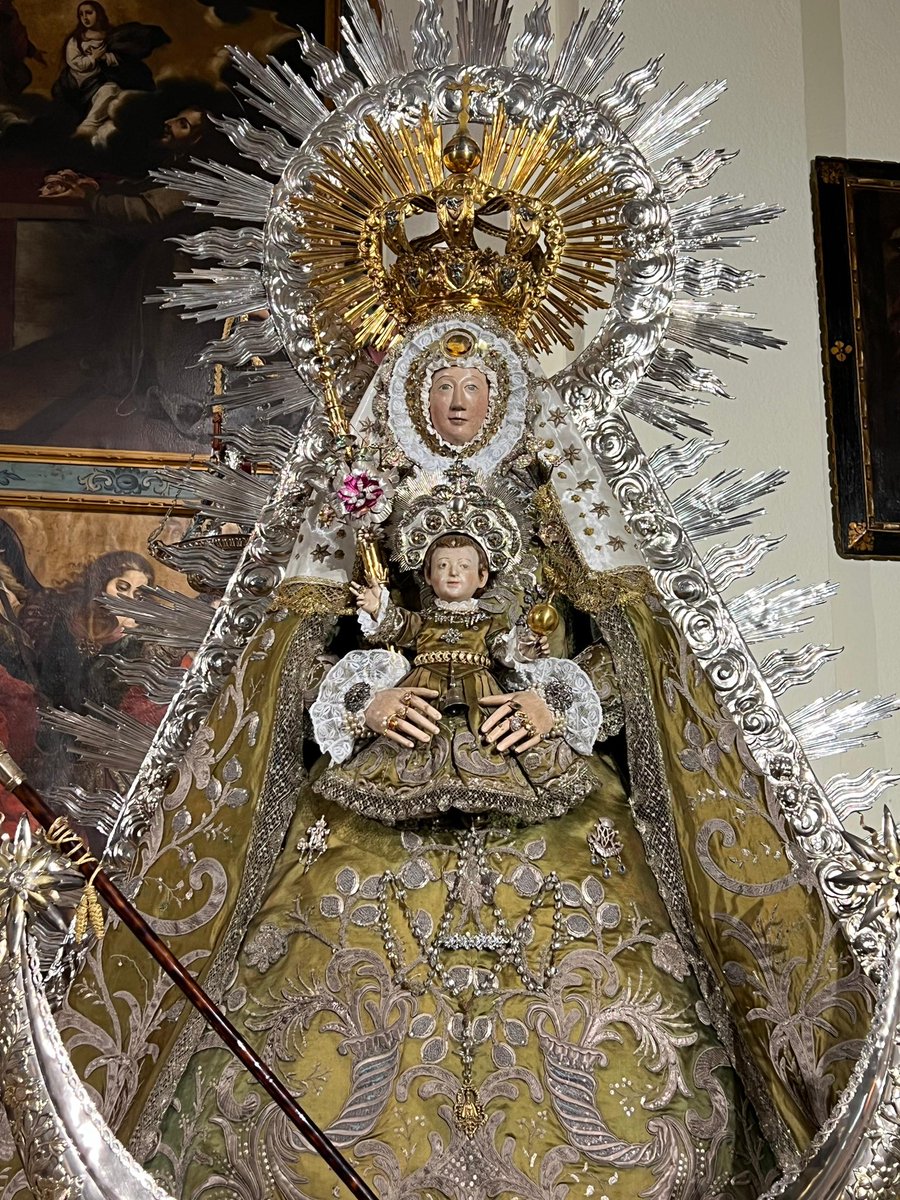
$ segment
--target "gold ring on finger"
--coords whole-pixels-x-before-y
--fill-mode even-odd
[[[401,697],[401,703],[408,709],[413,704],[415,697],[411,690],[406,690]]]
[[[518,710],[509,718],[508,727],[510,731],[517,731],[527,726],[527,719]]]
[[[393,713],[387,720],[385,726],[386,731],[395,732],[401,720],[401,718],[398,713]]]

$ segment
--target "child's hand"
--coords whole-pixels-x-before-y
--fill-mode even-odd
[[[517,655],[522,661],[531,662],[535,661],[539,658],[548,657],[550,652],[548,638],[544,635],[536,635],[528,628],[518,630],[516,651]]]
[[[357,608],[373,618],[377,615],[381,598],[381,588],[377,585],[367,584],[363,586],[352,581],[349,586],[356,598]]]

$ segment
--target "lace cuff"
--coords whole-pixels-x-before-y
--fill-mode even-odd
[[[374,617],[360,608],[357,613],[358,621],[363,635],[368,638],[376,636],[379,627],[383,621],[387,611],[389,602],[389,594],[386,588],[382,585],[380,589],[379,604],[377,611]]]
[[[577,664],[568,659],[548,657],[533,662],[517,664],[516,675],[526,680],[528,686],[541,694],[550,708],[564,720],[563,737],[577,753],[589,756],[597,739],[603,716],[600,702],[588,676]]]
[[[402,654],[386,650],[360,650],[350,652],[331,669],[322,681],[318,697],[309,710],[316,741],[323,752],[329,754],[335,763],[344,762],[351,754],[355,744],[352,730],[358,723],[347,719],[364,709],[375,692],[395,686],[409,671],[409,663]]]

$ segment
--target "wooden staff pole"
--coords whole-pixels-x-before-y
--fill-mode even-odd
[[[378,1200],[377,1196],[329,1139],[317,1126],[245,1040],[131,903],[101,870],[81,838],[81,852],[66,855],[153,957],[228,1048],[233,1052],[306,1140],[354,1195],[365,1200]],[[57,820],[57,816],[26,780],[24,774],[0,742],[0,785],[15,795],[45,830],[49,830]]]

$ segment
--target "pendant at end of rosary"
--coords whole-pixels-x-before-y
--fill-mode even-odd
[[[587,837],[588,846],[591,853],[591,862],[595,865],[603,864],[603,876],[608,879],[612,873],[609,863],[609,859],[615,859],[619,874],[626,874],[626,868],[622,860],[621,855],[623,844],[616,829],[609,818],[604,817],[599,819],[594,829]]]
[[[484,1107],[478,1103],[478,1095],[476,1089],[469,1084],[465,1084],[457,1092],[453,1109],[454,1119],[457,1126],[467,1138],[472,1139],[485,1122],[486,1114]]]

